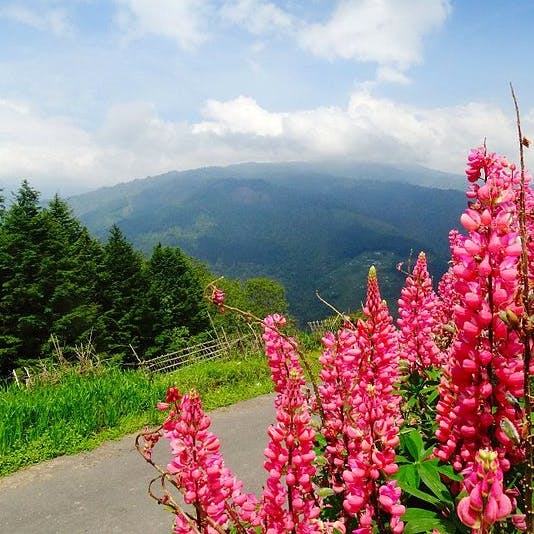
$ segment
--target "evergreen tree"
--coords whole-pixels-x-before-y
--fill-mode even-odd
[[[86,340],[96,325],[100,309],[97,301],[96,282],[103,248],[90,236],[88,232],[73,215],[67,204],[56,196],[50,203],[46,212],[50,220],[51,230],[47,260],[54,268],[55,276],[48,281],[51,294],[49,299],[50,331],[57,335],[61,343],[71,347]]]
[[[42,342],[47,335],[47,322],[45,318],[45,297],[41,283],[42,273],[42,260],[46,252],[48,225],[38,202],[40,194],[31,187],[25,179],[16,194],[15,201],[5,214],[0,234],[0,365],[3,373],[9,372],[20,359],[34,358],[39,356]]]
[[[154,249],[148,265],[150,284],[148,295],[148,300],[153,320],[153,329],[152,333],[155,343],[153,350],[158,351],[171,350],[176,343],[181,341],[177,338],[189,335],[195,335],[209,328],[209,324],[206,305],[203,298],[203,292],[199,279],[190,259],[177,248],[163,247],[159,244]]]
[[[102,314],[99,321],[99,342],[107,347],[110,351],[127,359],[131,359],[131,353],[129,345],[139,348],[144,345],[146,337],[144,330],[144,322],[146,317],[145,298],[148,286],[143,269],[143,260],[141,256],[126,239],[119,227],[115,225],[110,230],[108,240],[104,247],[98,286],[98,300],[102,309]]]
[[[47,311],[50,316],[51,324],[74,308],[79,300],[79,286],[73,276],[75,267],[70,248],[77,239],[81,229],[80,223],[75,219],[66,203],[56,195],[44,212],[49,232],[45,245],[45,253],[41,259],[42,263],[42,285],[47,304]]]

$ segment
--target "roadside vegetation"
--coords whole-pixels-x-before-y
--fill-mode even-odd
[[[21,468],[55,457],[93,449],[106,440],[119,438],[158,421],[157,403],[171,384],[176,384],[183,392],[193,388],[203,391],[204,406],[208,409],[229,405],[239,401],[272,391],[269,368],[262,353],[234,354],[229,359],[194,364],[171,373],[147,375],[143,370],[126,370],[116,366],[98,366],[83,374],[77,367],[69,367],[53,380],[37,382],[29,387],[18,386],[14,381],[0,391],[0,475],[7,475]]]
[[[147,359],[204,341],[213,335],[213,328],[223,328],[230,337],[242,326],[223,317],[211,320],[203,292],[205,285],[216,277],[200,262],[190,257],[179,248],[155,244],[150,255],[144,256],[133,248],[122,229],[115,225],[110,228],[105,242],[99,242],[73,214],[66,202],[56,196],[45,206],[39,201],[40,194],[24,181],[7,206],[0,189],[0,378],[12,377],[14,373],[32,371],[55,356],[59,348],[65,359],[75,361],[80,348],[89,343],[101,357],[129,365],[137,363],[137,358]],[[251,278],[247,280],[225,280],[224,288],[245,308],[262,317],[272,310],[287,313],[285,290],[277,281],[266,278]]]
[[[264,356],[258,353],[234,353],[225,359],[191,365],[167,374],[147,374],[143,363],[147,360],[203,343],[219,336],[230,342],[252,332],[242,320],[217,314],[211,317],[203,288],[216,277],[204,264],[188,256],[177,247],[156,245],[150,255],[144,256],[134,249],[119,226],[112,226],[104,242],[99,242],[73,214],[66,202],[56,196],[45,206],[40,200],[40,194],[25,181],[7,203],[0,189],[0,476],[53,457],[92,449],[104,441],[120,437],[157,421],[156,404],[171,384],[178,384],[184,392],[194,387],[204,392],[207,409],[212,409],[271,391],[268,368]],[[251,278],[247,280],[220,279],[221,286],[241,306],[262,317],[272,310],[288,313],[284,287],[278,281],[265,278]]]

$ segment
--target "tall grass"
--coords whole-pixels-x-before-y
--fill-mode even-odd
[[[271,391],[272,387],[269,377],[269,371],[262,354],[236,356],[231,359],[197,364],[169,374],[148,376],[140,371],[127,371],[116,368],[101,368],[88,375],[80,375],[74,370],[67,371],[57,384],[38,384],[29,389],[20,388],[13,384],[0,392],[0,475],[5,475],[27,465],[57,456],[91,449],[106,439],[115,438],[140,429],[147,424],[154,424],[161,419],[155,407],[156,403],[163,398],[167,387],[175,384],[183,392],[195,387],[201,392],[205,409],[211,409]]]

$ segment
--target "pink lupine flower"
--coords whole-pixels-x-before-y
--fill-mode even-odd
[[[440,386],[440,399],[437,409],[438,430],[436,434],[439,442],[435,454],[444,461],[451,460],[455,469],[460,470],[472,464],[478,449],[492,447],[498,452],[503,470],[508,469],[510,464],[521,461],[524,452],[503,428],[503,424],[509,425],[520,434],[522,425],[522,410],[517,409],[517,399],[523,398],[523,371],[521,339],[517,330],[504,320],[510,314],[520,316],[523,310],[515,298],[518,287],[518,264],[521,251],[516,208],[518,180],[517,174],[504,158],[476,149],[469,157],[468,178],[473,184],[468,193],[470,205],[460,220],[468,232],[465,237],[457,239],[452,251],[455,282],[454,289],[458,296],[453,317],[457,334],[452,347],[449,364]],[[482,184],[474,182],[482,175],[485,179]]]
[[[225,299],[225,294],[223,290],[218,288],[214,288],[211,295],[210,300],[214,303],[219,306],[223,304]]]
[[[439,326],[435,335],[436,343],[442,352],[441,359],[444,362],[448,362],[452,343],[455,339],[456,329],[454,323],[454,308],[459,302],[459,296],[455,289],[456,279],[452,267],[449,268],[442,277],[438,284],[438,295],[436,315],[436,321]],[[449,243],[451,251],[457,246],[464,242],[465,237],[456,230],[449,231]]]
[[[207,521],[208,517],[223,528],[229,522],[228,509],[232,510],[235,517],[252,526],[244,528],[248,532],[255,532],[254,527],[260,523],[257,511],[259,504],[255,495],[241,493],[242,483],[236,479],[225,465],[221,454],[219,440],[208,430],[211,422],[203,411],[198,393],[194,391],[181,397],[175,388],[170,388],[167,394],[167,399],[174,399],[174,405],[163,425],[163,434],[169,441],[173,457],[166,469],[182,492],[185,503],[197,507],[201,523],[200,531],[212,534],[217,531]],[[191,528],[185,517],[177,513],[174,528],[175,534],[183,534],[191,532]]]
[[[265,351],[269,366],[271,370],[271,378],[275,386],[275,391],[280,394],[285,392],[289,377],[291,372],[295,372],[300,378],[301,385],[306,384],[303,375],[303,370],[296,349],[295,351],[296,344],[295,339],[281,335],[280,330],[286,323],[285,316],[278,314],[274,314],[266,317],[262,324],[264,332],[262,336],[265,346]]]
[[[144,458],[148,461],[152,461],[152,452],[154,447],[158,442],[162,435],[158,432],[151,432],[148,426],[145,429],[145,433],[141,434],[144,442],[143,445],[142,454]]]
[[[408,362],[410,372],[422,373],[426,369],[441,364],[441,353],[434,340],[434,336],[438,329],[437,319],[436,315],[439,311],[439,304],[437,295],[433,291],[431,279],[428,272],[425,253],[421,252],[411,274],[407,276],[405,285],[401,292],[401,297],[398,301],[399,307],[399,316],[398,323],[400,330],[399,343],[402,348],[402,358]]]
[[[472,529],[472,534],[487,534],[491,525],[508,517],[512,511],[512,504],[510,499],[503,490],[503,472],[500,465],[497,452],[489,449],[482,449],[477,452],[473,465],[465,471],[464,485],[468,495],[460,500],[457,506],[458,516],[463,523]]]
[[[263,492],[261,516],[264,532],[271,534],[291,533],[298,534],[309,534],[321,532],[318,520],[320,510],[314,497],[312,479],[316,471],[314,464],[315,456],[314,448],[315,431],[311,424],[311,412],[309,404],[303,392],[305,381],[293,340],[281,335],[279,328],[285,324],[285,317],[278,315],[271,315],[263,321],[265,348],[277,394],[275,403],[276,411],[276,423],[268,428],[269,442],[265,452],[266,459],[264,465],[268,473],[268,478]]]
[[[321,403],[323,410],[323,423],[321,431],[326,441],[326,446],[324,455],[328,463],[328,473],[330,477],[330,486],[337,494],[344,491],[345,485],[342,478],[342,474],[346,467],[347,453],[346,441],[347,427],[350,421],[349,412],[349,395],[355,380],[357,370],[356,361],[359,354],[356,344],[356,333],[353,328],[345,327],[338,332],[337,337],[328,332],[323,338],[324,349],[320,358],[321,368],[319,376],[321,382],[318,388]]]
[[[378,501],[382,509],[386,511],[391,516],[390,523],[391,534],[397,534],[402,533],[404,528],[404,523],[399,519],[405,512],[405,506],[400,505],[401,489],[396,486],[396,481],[393,480],[380,487],[379,492],[379,497]]]
[[[371,533],[373,520],[376,512],[374,503],[379,501],[380,488],[383,484],[380,479],[386,480],[399,469],[395,461],[395,448],[399,442],[399,430],[402,420],[399,406],[401,399],[394,391],[394,385],[398,379],[398,367],[399,353],[397,336],[386,303],[381,299],[375,270],[372,266],[369,272],[367,297],[364,313],[367,319],[358,321],[355,347],[358,351],[354,365],[357,370],[349,399],[351,423],[347,426],[348,466],[342,475],[346,485],[346,494],[343,505],[347,513],[358,516],[360,529],[354,532]],[[398,532],[402,532],[402,527],[396,527]],[[395,515],[401,510],[395,509]]]
[[[225,292],[221,289],[214,287],[210,296],[210,301],[217,305],[220,313],[223,314],[225,313],[224,303],[225,299]]]

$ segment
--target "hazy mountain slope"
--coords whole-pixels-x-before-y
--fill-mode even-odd
[[[265,275],[277,278],[285,284],[292,310],[302,320],[320,317],[329,313],[315,298],[316,289],[342,309],[357,308],[364,296],[365,274],[371,263],[377,264],[379,276],[386,281],[383,285],[384,296],[392,301],[397,298],[402,278],[395,270],[395,263],[422,249],[427,250],[434,273],[439,273],[445,269],[448,254],[447,233],[457,222],[464,200],[463,194],[455,190],[433,189],[392,181],[347,178],[303,170],[299,165],[247,164],[224,169],[214,168],[168,174],[101,190],[69,199],[74,211],[95,234],[104,237],[110,224],[117,223],[135,245],[148,253],[157,242],[179,246],[189,254],[206,262],[218,273],[236,277]],[[389,177],[395,177],[394,170],[388,167]],[[383,176],[384,168],[373,169]],[[368,169],[361,173],[369,177]]]

